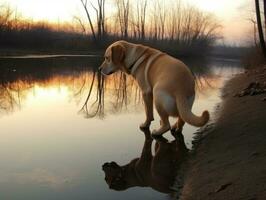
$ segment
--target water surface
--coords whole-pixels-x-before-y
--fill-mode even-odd
[[[176,192],[166,192],[167,181],[169,174],[160,173],[160,169],[169,170],[176,179],[176,167],[182,158],[182,154],[176,154],[176,149],[180,153],[184,148],[182,140],[174,138],[169,132],[164,135],[171,143],[163,141],[152,142],[138,127],[144,118],[144,111],[139,90],[132,80],[119,74],[110,77],[103,82],[95,71],[100,61],[97,57],[74,57],[70,58],[64,57],[54,58],[40,58],[22,59],[18,58],[0,59],[0,130],[0,199],[23,200],[37,199],[42,200],[52,200],[115,199],[170,199]],[[141,185],[146,187],[130,187],[122,191],[117,191],[110,189],[105,181],[105,174],[101,168],[104,163],[113,161],[123,166],[140,157],[142,151],[150,145],[154,156],[154,148],[161,146],[161,157],[156,157],[159,163],[156,174],[158,185],[135,183],[131,186]],[[220,89],[227,79],[240,72],[239,62],[230,60],[212,60],[208,63],[197,62],[190,65],[197,78],[197,97],[192,110],[198,115],[206,108],[212,113],[216,104],[220,101]],[[185,145],[190,149],[193,134],[197,129],[186,124],[183,131]],[[156,128],[159,124],[157,114],[151,128]],[[91,90],[88,102],[84,104]],[[94,79],[92,90],[90,88]]]

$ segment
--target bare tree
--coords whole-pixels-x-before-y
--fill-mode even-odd
[[[258,47],[257,40],[257,25],[256,20],[252,19],[250,19],[250,20],[253,25],[253,38],[255,47]]]
[[[117,11],[117,15],[120,26],[120,29],[122,37],[127,38],[128,38],[128,34],[129,20],[129,0],[116,0]]]
[[[142,1],[138,1],[137,4],[136,13],[137,11],[137,20],[136,24],[138,29],[139,37],[140,39],[144,40],[145,38],[145,32],[146,16],[147,4],[147,0],[140,0]]]
[[[159,12],[159,17],[160,27],[159,31],[160,29],[160,36],[159,36],[161,40],[164,40],[165,34],[165,28],[166,14],[166,10],[165,5],[162,5],[162,6]]]
[[[97,41],[96,35],[94,29],[90,15],[88,11],[87,2],[87,0],[80,0],[86,13],[90,26],[91,31],[95,42],[96,41]]]
[[[151,22],[150,20],[151,26],[149,31],[150,33],[150,37],[151,37],[153,41],[157,41],[159,36],[157,35],[159,35],[158,30],[159,30],[158,15],[159,9],[160,9],[158,4],[155,2],[154,1],[153,6],[152,11],[153,9],[152,15]]]
[[[264,26],[265,29],[265,33],[266,31],[266,0],[263,0],[264,16],[264,24],[265,28]]]
[[[261,19],[260,9],[259,0],[255,0],[256,15],[257,19],[258,32],[259,34],[260,44],[264,57],[266,57],[266,48],[264,38]]]
[[[81,17],[76,16],[72,17],[75,19],[73,20],[76,20],[81,28],[83,34],[87,33],[86,32],[86,29],[84,24],[80,18]]]
[[[95,6],[91,3],[91,5],[95,11],[96,12],[97,20],[97,34],[98,40],[101,40],[105,35],[106,34],[105,29],[105,0],[97,0],[97,7]]]

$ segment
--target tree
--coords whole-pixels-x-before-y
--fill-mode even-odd
[[[97,41],[96,35],[94,29],[90,15],[88,11],[87,4],[87,0],[80,0],[86,13],[90,26],[91,31],[95,42],[96,41]]]
[[[259,0],[255,0],[256,15],[257,19],[257,24],[259,36],[260,42],[260,44],[264,57],[266,57],[266,50],[264,37],[263,32],[261,18],[260,9]]]
[[[265,27],[264,28],[266,29],[266,0],[263,0],[264,12],[264,25]],[[266,30],[265,30],[265,31],[266,31]]]
[[[128,34],[129,16],[129,0],[116,0],[117,10],[117,15],[120,26],[120,29],[122,37],[127,38],[128,38]]]
[[[97,34],[98,40],[100,40],[104,37],[106,33],[105,28],[105,0],[97,0],[97,4],[98,8],[91,3],[92,6],[96,13],[97,19]]]
[[[147,4],[147,0],[142,0],[137,2],[137,24],[139,35],[139,39],[140,37],[143,41],[145,38],[145,30],[146,16]]]

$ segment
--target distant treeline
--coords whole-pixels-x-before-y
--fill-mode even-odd
[[[90,39],[84,35],[75,30],[72,25],[64,25],[56,26],[53,24],[46,22],[35,22],[18,17],[14,12],[9,6],[0,6],[0,49],[10,49],[39,50],[46,50],[50,51],[61,50],[82,50],[86,49],[89,43]]]
[[[141,0],[129,1],[131,0],[116,0],[112,1],[114,9],[115,7],[117,12],[107,17],[106,10],[105,0],[98,0],[97,5],[87,4],[86,0],[80,0],[86,13],[87,19],[83,19],[77,16],[75,17],[76,23],[64,25],[56,25],[45,22],[35,22],[21,18],[8,6],[4,5],[0,6],[0,49],[24,49],[54,51],[63,51],[67,52],[72,51],[88,51],[101,50],[111,43],[116,40],[123,39],[134,42],[146,44],[168,52],[175,55],[199,55],[206,54],[219,36],[219,24],[213,15],[208,14],[190,6],[181,4],[181,1],[173,1],[170,5],[163,1],[157,0],[153,1]],[[92,6],[96,14],[96,22],[91,21],[91,16],[95,13],[89,13],[89,6]]]

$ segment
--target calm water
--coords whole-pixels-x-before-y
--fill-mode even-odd
[[[119,74],[108,78],[103,82],[93,70],[100,62],[98,58],[75,57],[69,58],[46,58],[20,59],[0,59],[0,137],[0,199],[17,200],[72,200],[95,199],[99,200],[112,199],[168,199],[175,195],[175,187],[170,187],[178,176],[177,169],[184,156],[185,146],[191,149],[191,141],[196,128],[186,125],[183,131],[184,141],[180,138],[175,139],[169,132],[164,135],[170,141],[152,141],[147,132],[144,133],[137,128],[144,118],[144,112],[139,92],[133,81]],[[198,94],[192,110],[199,115],[206,108],[211,112],[220,100],[220,89],[228,78],[241,71],[238,61],[212,60],[209,64],[194,63],[192,69],[197,76],[198,88]],[[112,182],[111,190],[105,180],[105,174],[101,167],[105,162],[105,171],[108,175],[106,179]],[[152,128],[159,125],[158,116],[154,116],[157,120],[153,123]],[[111,160],[124,167],[119,169]],[[86,105],[85,104],[92,84],[92,89]],[[122,179],[127,176],[127,181]]]

